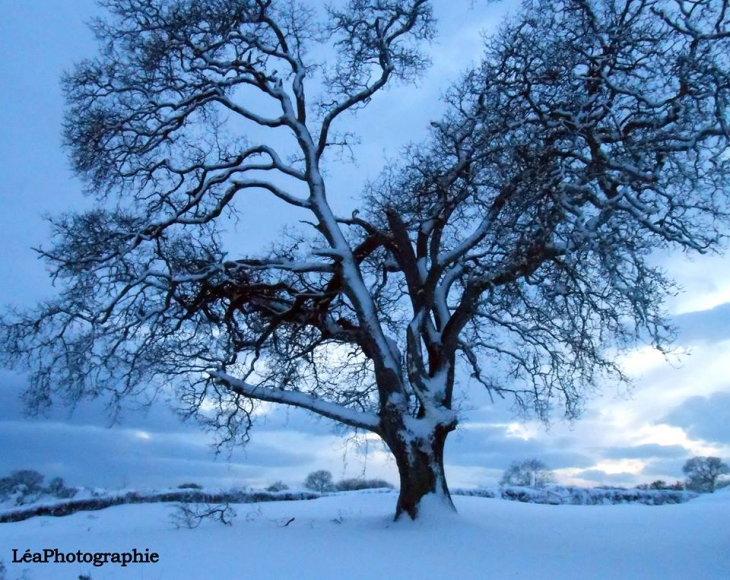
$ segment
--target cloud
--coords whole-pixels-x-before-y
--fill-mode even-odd
[[[328,469],[338,478],[364,476],[395,480],[394,467],[382,452],[379,444],[359,447],[349,438],[338,437],[342,432],[332,421],[319,419],[306,412],[281,406],[271,408],[255,422],[250,442],[245,446],[224,447],[217,457],[213,446],[216,435],[204,432],[194,420],[184,422],[161,400],[146,408],[134,408],[134,401],[124,401],[127,408],[113,425],[102,400],[82,401],[73,409],[59,405],[52,407],[47,416],[25,418],[20,395],[27,386],[27,379],[16,374],[0,372],[0,455],[3,459],[0,476],[17,469],[36,469],[48,477],[61,476],[71,485],[97,486],[114,488],[124,485],[139,487],[167,487],[190,481],[212,486],[231,485],[267,485],[278,479],[297,486],[311,470]]]
[[[607,448],[601,451],[601,455],[607,459],[639,459],[662,458],[679,458],[686,457],[689,452],[686,448],[680,445],[643,444],[629,447],[623,447]]]
[[[604,471],[596,469],[588,469],[576,473],[575,477],[591,482],[594,482],[599,485],[611,484],[612,485],[632,485],[636,478],[636,474],[627,472],[613,473],[608,473]]]
[[[62,476],[71,484],[117,487],[125,482],[137,486],[169,486],[189,480],[218,485],[223,481],[240,484],[270,468],[303,468],[315,458],[305,449],[286,448],[273,441],[261,442],[247,448],[234,450],[229,457],[225,454],[216,458],[210,444],[210,437],[198,432],[181,431],[176,433],[115,427],[111,428],[46,421],[2,421],[0,425],[0,440],[22,442],[22,445],[6,446],[3,452],[3,470],[8,471],[27,468],[35,469],[48,476]]]
[[[297,434],[297,444],[292,444],[283,409],[277,409],[268,422],[264,417],[260,423],[265,429],[256,430],[251,443],[245,447],[224,448],[218,457],[214,450],[215,435],[204,432],[195,421],[184,422],[164,402],[159,401],[148,407],[135,409],[131,400],[117,422],[113,425],[102,400],[82,401],[74,408],[54,406],[45,417],[24,417],[20,395],[28,384],[23,377],[3,372],[0,376],[0,437],[3,461],[1,475],[19,469],[36,469],[48,477],[61,476],[70,484],[115,487],[125,484],[140,486],[170,486],[189,480],[211,485],[239,485],[258,478],[266,478],[266,472],[274,471],[280,480],[282,470],[306,474],[310,464],[316,464],[320,446],[330,447],[320,440],[325,431],[326,422],[311,421],[302,413],[291,415]]]
[[[712,343],[730,339],[730,301],[707,310],[686,313],[674,317],[672,321],[678,328],[678,342],[682,344],[691,344],[705,342]]]
[[[454,466],[504,470],[512,461],[536,458],[541,460],[551,469],[560,469],[566,467],[586,467],[596,463],[590,456],[564,445],[565,441],[551,438],[545,434],[526,438],[510,435],[510,426],[500,425],[479,425],[460,430],[448,441],[445,456],[448,464]]]
[[[675,314],[709,310],[726,303],[730,302],[730,269],[728,265],[730,258],[727,254],[683,254],[676,252],[669,252],[664,254],[654,256],[661,268],[667,273],[669,278],[677,282],[682,290],[678,295],[668,298],[667,305],[669,311]]]
[[[688,399],[665,415],[660,422],[680,427],[686,431],[691,437],[711,442],[723,444],[730,444],[730,392],[718,392],[705,397],[697,396]]]
[[[685,461],[676,459],[656,459],[648,462],[641,471],[641,475],[654,480],[661,478],[667,480],[679,480],[684,478],[682,467]]]
[[[323,436],[341,433],[348,430],[333,421],[300,409],[281,405],[276,405],[267,410],[266,414],[256,419],[254,423],[253,432],[254,437],[259,433],[275,431],[290,431]]]

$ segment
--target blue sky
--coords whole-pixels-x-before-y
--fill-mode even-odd
[[[692,261],[679,254],[655,257],[686,290],[668,304],[680,331],[678,347],[692,352],[668,361],[645,347],[624,357],[625,366],[636,382],[630,394],[608,384],[588,404],[584,419],[570,425],[557,421],[549,428],[514,418],[508,404],[495,405],[473,384],[461,406],[462,426],[446,445],[447,472],[452,487],[494,483],[511,460],[538,457],[557,471],[560,481],[591,484],[628,484],[681,477],[681,464],[694,454],[730,455],[730,258],[706,256]],[[57,408],[47,418],[25,418],[18,398],[26,382],[20,375],[2,371],[0,379],[0,472],[33,467],[49,476],[60,475],[72,484],[114,487],[175,485],[185,482],[264,485],[280,479],[295,485],[314,469],[327,468],[337,477],[365,475],[397,481],[395,468],[376,439],[340,437],[328,422],[279,407],[260,419],[248,448],[216,457],[210,446],[214,438],[193,424],[183,424],[161,401],[145,412],[130,410],[112,427],[102,401],[81,404],[75,409]],[[30,248],[43,244],[49,232],[41,215],[85,206],[80,183],[71,175],[59,142],[63,104],[58,79],[76,60],[94,54],[94,43],[84,23],[97,9],[91,0],[4,1],[0,32],[0,222],[1,266],[0,303],[24,307],[54,292],[43,267]],[[434,65],[418,87],[397,87],[376,99],[350,123],[363,141],[355,150],[358,164],[331,167],[331,180],[341,192],[342,205],[355,204],[361,183],[378,171],[386,154],[393,154],[408,140],[423,136],[429,120],[438,116],[440,91],[480,54],[480,30],[493,24],[507,5],[437,2],[442,26],[439,40],[432,50]],[[262,202],[251,206],[239,233],[248,244],[261,245],[274,236],[287,215],[273,221],[271,208]]]

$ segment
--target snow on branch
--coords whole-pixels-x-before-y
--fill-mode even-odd
[[[253,385],[229,375],[222,371],[212,371],[210,375],[238,394],[258,400],[288,405],[304,409],[352,427],[377,432],[380,422],[378,417],[374,414],[356,411],[303,392]]]

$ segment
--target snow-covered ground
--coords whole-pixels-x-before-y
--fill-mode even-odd
[[[208,520],[196,529],[176,528],[170,520],[174,504],[123,505],[93,512],[80,512],[63,518],[41,517],[0,525],[0,560],[4,560],[7,580],[71,579],[87,574],[93,579],[183,579],[310,580],[547,579],[730,579],[730,488],[677,505],[649,506],[639,504],[595,506],[563,505],[540,505],[474,497],[454,497],[459,515],[447,514],[427,504],[423,521],[392,523],[396,493],[348,493],[314,500],[235,505],[238,516],[230,527]],[[153,552],[159,555],[158,563],[116,564],[108,563],[98,568],[90,564],[12,563],[14,548],[19,559],[28,548],[31,553],[56,548],[61,552]]]

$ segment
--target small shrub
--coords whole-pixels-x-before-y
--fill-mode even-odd
[[[208,519],[222,523],[227,526],[232,525],[232,521],[237,515],[236,511],[227,503],[218,504],[181,502],[175,505],[175,511],[171,514],[170,518],[173,523],[178,529],[184,527],[190,529],[197,528],[204,520]]]
[[[178,489],[192,489],[199,490],[203,489],[203,486],[199,484],[195,483],[184,483],[179,485],[178,484]]]
[[[339,491],[351,491],[369,489],[376,489],[383,488],[392,489],[394,486],[385,480],[377,479],[350,478],[352,479],[344,479],[338,482],[335,487]]]
[[[287,491],[290,487],[281,481],[277,481],[272,484],[266,488],[266,491],[273,492]]]
[[[20,470],[12,472],[9,476],[0,479],[0,499],[5,499],[14,494],[19,494],[24,497],[28,495],[41,493],[44,476],[35,470]]]
[[[61,499],[69,499],[76,495],[77,491],[75,488],[71,488],[66,486],[62,477],[53,477],[48,483],[45,490],[50,494]]]

